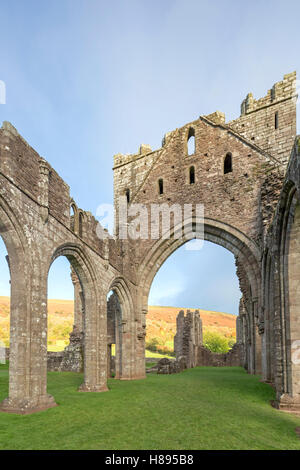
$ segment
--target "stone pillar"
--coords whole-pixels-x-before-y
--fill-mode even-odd
[[[123,334],[122,332],[124,328],[122,327],[127,323],[122,321],[122,311],[118,296],[114,291],[107,302],[107,336],[109,344],[115,344],[115,379],[121,379],[123,375]]]
[[[247,345],[247,372],[251,374],[255,374],[256,358],[256,352],[255,348],[256,344],[256,329],[254,313],[254,303],[249,299],[245,307],[247,313],[246,318],[247,316],[247,341],[246,339]]]
[[[243,342],[242,333],[242,320],[239,314],[236,319],[236,341],[239,345],[240,344]]]
[[[134,359],[133,361],[134,354],[133,356],[133,340],[135,332],[134,324],[131,327],[128,321],[122,318],[121,324],[122,346],[122,374],[120,379],[125,380],[131,380],[135,378],[132,372]]]
[[[236,321],[236,332],[237,344],[239,345],[240,365],[247,370],[248,365],[247,360],[247,313],[244,302],[244,297],[242,296],[239,303],[239,314]]]
[[[77,275],[73,268],[71,266],[71,277],[74,288],[74,328],[77,328],[81,333],[83,330],[83,317],[84,313],[83,308],[83,293],[78,276]]]
[[[254,373],[257,374],[261,374],[262,372],[262,343],[261,332],[259,329],[259,321],[258,304],[257,299],[254,299],[252,303],[253,320],[254,348],[255,357],[254,366]]]
[[[104,296],[98,297],[102,300],[97,301],[95,294],[96,287],[91,281],[84,285],[85,314],[84,321],[84,382],[78,390],[86,392],[100,392],[108,390],[107,385],[107,312],[106,299]]]
[[[112,346],[113,345],[109,344],[107,346],[107,377],[111,377],[111,368],[112,352]]]
[[[249,313],[247,310],[247,313],[245,317],[246,322],[245,337],[246,342],[245,347],[246,369],[249,374],[253,374],[254,372],[253,348],[252,325],[252,321]]]
[[[146,377],[145,351],[146,324],[146,318],[147,310],[142,310],[141,318],[139,324],[141,325],[137,329],[136,363],[134,373],[136,379],[142,379]]]
[[[121,316],[120,314],[119,316],[117,312],[115,312],[115,378],[119,380],[122,376],[122,327]]]
[[[11,311],[10,340],[9,396],[2,403],[0,409],[7,412],[26,414],[46,409],[57,405],[53,397],[47,393],[47,279],[41,279],[39,272],[37,261],[30,278],[27,265],[24,270],[20,269],[18,275],[12,268]]]
[[[262,339],[261,335],[260,335],[257,327],[255,327],[255,374],[256,374],[260,375],[262,372]]]

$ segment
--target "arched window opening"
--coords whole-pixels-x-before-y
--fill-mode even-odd
[[[227,153],[224,162],[224,174],[226,174],[232,172],[232,157],[231,153]]]
[[[63,361],[67,360],[66,349],[70,342],[70,335],[77,328],[80,333],[83,329],[83,317],[82,297],[80,294],[82,291],[81,285],[75,272],[71,267],[70,263],[65,256],[59,256],[53,263],[50,268],[48,278],[48,323],[47,348],[50,353],[50,362],[47,363],[52,371],[51,352],[62,352],[61,362],[59,365],[63,367]]]
[[[164,191],[163,184],[163,179],[159,179],[158,183],[159,189],[159,194],[162,195]]]
[[[194,184],[195,182],[195,168],[193,165],[191,168],[190,166],[189,173],[189,184]]]
[[[127,204],[131,203],[130,202],[130,189],[126,189],[126,196]]]
[[[194,155],[195,153],[195,132],[193,128],[189,128],[188,137],[187,145],[188,149],[188,155]]]
[[[121,307],[118,296],[112,289],[107,296],[107,365],[108,377],[115,377],[116,379],[120,379],[122,375],[122,314]]]
[[[276,112],[275,115],[274,123],[275,129],[278,129],[278,112]]]
[[[76,215],[77,211],[76,207],[74,203],[73,202],[70,206],[70,229],[74,232],[75,232],[76,220]]]
[[[79,214],[79,237],[83,238],[82,237],[83,233],[83,214],[81,211]]]

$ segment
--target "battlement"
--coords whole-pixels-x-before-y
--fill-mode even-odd
[[[151,146],[147,144],[141,144],[137,153],[131,154],[125,154],[119,153],[114,155],[114,169],[118,167],[126,164],[131,163],[145,156],[149,155],[153,156],[168,144],[172,136],[176,130],[165,133],[162,141],[162,147],[156,150],[152,150]],[[218,114],[219,112],[213,113]],[[219,113],[222,114],[224,113]],[[183,126],[184,127],[187,125]]]
[[[275,83],[272,88],[268,90],[267,94],[263,97],[258,99],[254,99],[252,93],[248,93],[247,97],[243,101],[241,105],[241,115],[245,115],[274,104],[280,101],[294,97],[296,97],[296,70],[294,72],[284,75],[283,80]]]
[[[228,126],[242,136],[254,142],[259,147],[274,157],[286,167],[290,156],[291,149],[293,145],[296,133],[296,71],[288,74],[284,75],[283,80],[275,83],[265,96],[256,100],[250,92],[241,104],[241,113],[240,117],[227,123]]]

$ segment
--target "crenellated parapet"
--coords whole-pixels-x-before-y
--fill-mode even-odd
[[[285,75],[283,80],[274,84],[264,97],[255,100],[251,92],[241,104],[241,117],[227,123],[227,124],[241,135],[252,141],[262,149],[268,152],[283,164],[285,169],[289,159],[291,150],[296,132],[296,103],[297,99],[296,88],[296,71]]]

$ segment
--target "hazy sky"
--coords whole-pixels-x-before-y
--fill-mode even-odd
[[[125,0],[121,1],[81,0],[13,0],[0,3],[0,80],[5,81],[7,89],[7,103],[0,106],[0,121],[9,120],[30,144],[51,164],[71,187],[71,195],[83,209],[95,212],[99,204],[112,202],[113,190],[112,158],[115,153],[135,153],[141,143],[150,144],[153,149],[160,147],[163,134],[199,117],[217,110],[225,112],[228,120],[239,116],[241,102],[250,91],[257,97],[263,96],[275,81],[281,80],[284,74],[299,69],[300,55],[300,40],[299,29],[300,1],[253,0],[247,3],[236,0],[219,1],[183,0]],[[167,262],[153,285],[151,301],[156,303],[165,301],[172,305],[179,302],[181,306],[214,306],[224,293],[227,311],[236,312],[239,294],[236,288],[235,268],[232,255],[221,248],[207,244],[197,257],[189,256],[183,248]],[[49,295],[70,297],[71,287],[64,283],[66,262],[58,259],[53,266],[63,279],[58,289],[50,282]],[[0,286],[4,295],[7,282],[3,277]],[[2,255],[1,271],[6,273]],[[177,285],[181,286],[180,297],[177,289],[171,288]]]

